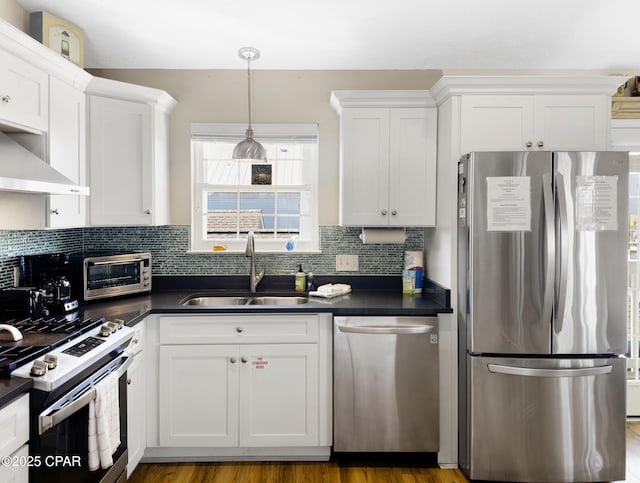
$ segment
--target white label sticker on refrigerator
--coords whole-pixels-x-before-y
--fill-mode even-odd
[[[522,176],[518,177],[487,177],[487,231],[531,231],[531,192],[530,177]]]
[[[576,229],[580,231],[599,231],[618,230],[617,215],[617,190],[618,176],[576,176]]]

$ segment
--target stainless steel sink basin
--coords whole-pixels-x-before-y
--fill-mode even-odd
[[[190,306],[222,306],[245,305],[275,305],[279,306],[286,305],[296,305],[303,304],[308,302],[308,298],[301,296],[290,296],[286,295],[272,296],[239,296],[198,295],[188,297],[181,301],[181,305]]]
[[[296,305],[303,304],[308,302],[308,298],[299,296],[260,296],[249,299],[249,304],[254,305]]]
[[[247,303],[248,299],[242,296],[195,296],[197,297],[188,298],[181,302],[182,305],[214,306],[239,305],[244,305]]]

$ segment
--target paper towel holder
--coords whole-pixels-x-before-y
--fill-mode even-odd
[[[367,228],[363,227],[359,237],[364,244],[404,244],[407,237],[406,228],[401,228],[369,227]]]

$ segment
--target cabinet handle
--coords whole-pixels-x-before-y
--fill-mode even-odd
[[[230,359],[230,361],[232,364],[236,363],[237,360],[235,356],[234,358],[233,355]]]
[[[51,213],[55,215],[59,215],[60,214],[59,209],[56,208],[51,210]]]
[[[151,209],[147,209],[146,211],[145,209],[145,214],[149,215],[153,214],[152,213]]]
[[[11,99],[12,98],[8,95],[3,95],[0,99],[5,103],[9,103]]]
[[[382,216],[386,216],[387,215],[387,211],[386,210],[382,210],[381,213]]]
[[[397,215],[397,211],[395,210],[394,209],[391,213],[392,216],[396,216]]]
[[[544,146],[544,142],[543,141],[539,141],[537,144],[538,147],[542,147]]]
[[[533,145],[534,144],[530,141],[529,140],[526,144],[527,149],[528,148],[531,148]]]
[[[237,327],[236,330],[238,333],[242,333],[243,332],[243,328],[241,327]]]
[[[242,363],[247,363],[248,361],[249,360],[245,357],[242,357],[241,360]]]

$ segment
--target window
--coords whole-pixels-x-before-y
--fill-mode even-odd
[[[266,149],[268,162],[254,164],[232,160],[232,153],[236,144],[245,137],[246,124],[192,124],[192,250],[210,252],[215,248],[228,252],[244,251],[248,231],[254,231],[257,251],[287,252],[288,241],[292,241],[296,251],[317,251],[319,246],[317,206],[318,142],[317,125],[253,125],[255,137]]]

